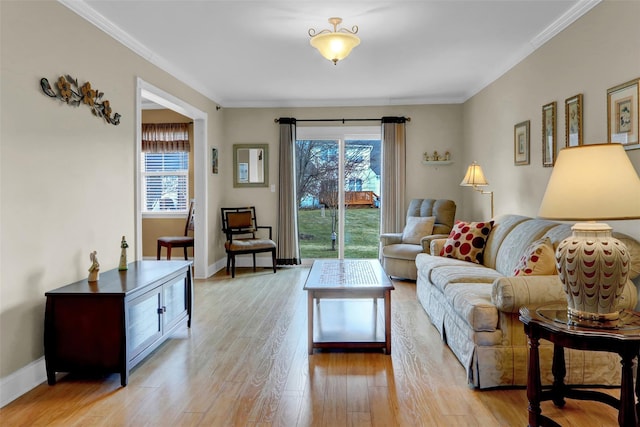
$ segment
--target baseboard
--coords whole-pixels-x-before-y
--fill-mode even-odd
[[[4,378],[0,378],[0,408],[6,405],[34,388],[47,380],[46,374],[45,359],[41,357]]]

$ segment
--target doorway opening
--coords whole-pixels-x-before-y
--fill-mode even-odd
[[[153,103],[178,113],[193,120],[193,171],[194,195],[196,210],[194,221],[194,278],[205,278],[209,276],[207,267],[208,253],[206,238],[200,238],[196,236],[208,236],[207,181],[207,162],[206,141],[207,113],[202,111],[180,99],[138,78],[136,89],[136,159],[135,166],[136,188],[135,197],[136,217],[135,226],[136,234],[135,238],[136,256],[137,261],[143,259],[142,214],[143,210],[142,199],[142,174],[141,170],[142,148],[142,114],[143,104]]]
[[[298,127],[296,134],[296,171],[299,241],[303,264],[322,258],[377,258],[379,243],[380,207],[381,143],[380,128],[372,126],[360,127]]]

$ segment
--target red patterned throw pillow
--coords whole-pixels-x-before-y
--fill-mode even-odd
[[[474,222],[468,223],[457,220],[441,251],[440,256],[458,259],[479,264],[483,264],[483,253],[487,238],[493,226],[494,221],[482,222]]]
[[[513,272],[514,276],[531,275],[552,275],[557,274],[555,262],[555,253],[551,240],[547,237],[530,244],[520,259]]]

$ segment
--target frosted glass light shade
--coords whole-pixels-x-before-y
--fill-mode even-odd
[[[326,33],[318,34],[311,38],[310,44],[320,52],[322,56],[331,61],[335,64],[348,56],[353,48],[360,44],[360,40],[356,35],[343,32],[332,32]]]

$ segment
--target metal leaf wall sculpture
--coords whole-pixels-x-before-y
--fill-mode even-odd
[[[115,113],[112,118],[112,109],[108,100],[102,100],[104,93],[96,89],[92,89],[90,81],[80,87],[77,80],[68,75],[59,77],[56,83],[57,92],[53,90],[47,79],[43,77],[40,81],[41,88],[46,95],[52,98],[56,98],[68,104],[76,107],[82,104],[88,105],[91,109],[93,115],[102,118],[108,123],[115,125],[119,125],[121,116],[119,113]]]

